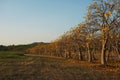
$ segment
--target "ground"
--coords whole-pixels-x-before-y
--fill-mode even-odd
[[[25,55],[21,53],[15,52],[0,52],[0,80],[119,80],[120,78],[120,67],[118,63],[114,63],[114,65],[110,64],[111,65],[104,67],[106,66],[101,66],[99,63],[99,61],[97,62],[98,61],[91,63],[86,62],[88,61],[81,61],[70,59],[61,58],[57,57],[44,56],[34,55]]]

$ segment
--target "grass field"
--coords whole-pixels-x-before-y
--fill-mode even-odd
[[[92,63],[89,63],[85,61],[80,61],[76,60],[68,59],[53,57],[43,56],[29,55],[25,55],[21,53],[15,52],[0,52],[0,80],[119,80],[120,78],[120,66],[116,64],[113,64],[118,66],[116,66],[102,67],[97,61]]]

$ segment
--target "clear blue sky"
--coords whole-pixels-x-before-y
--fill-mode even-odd
[[[49,42],[55,40],[55,39],[66,31],[67,31],[72,27],[73,27],[79,23],[82,22],[87,11],[87,8],[90,4],[92,0],[0,0],[0,46],[1,44],[3,45],[22,44],[26,44],[34,42],[41,42],[41,41],[45,42]]]

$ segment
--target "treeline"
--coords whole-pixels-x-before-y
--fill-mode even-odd
[[[34,47],[40,45],[46,44],[48,43],[39,42],[35,42],[35,43],[23,45],[10,45],[8,46],[0,45],[0,51],[14,51],[25,52],[26,50],[26,49]]]
[[[72,28],[68,31],[66,32],[62,35],[56,40],[50,43],[51,44],[37,46],[29,49],[27,51],[28,53],[44,55],[57,56],[61,57],[77,59],[82,60],[87,60],[90,62],[91,62],[96,59],[100,59],[102,65],[107,65],[108,60],[112,58],[113,59],[120,59],[120,0],[96,0],[88,7],[88,11],[86,16],[85,17],[85,21]]]

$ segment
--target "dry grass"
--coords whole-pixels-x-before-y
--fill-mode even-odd
[[[119,80],[120,78],[120,63],[118,62],[109,64],[109,66],[101,66],[99,63],[99,61],[96,61],[92,63],[89,63],[85,61],[81,61],[69,59],[60,58],[54,57],[43,56],[39,56],[25,55],[27,56],[22,56],[14,58],[0,58],[0,80]]]

